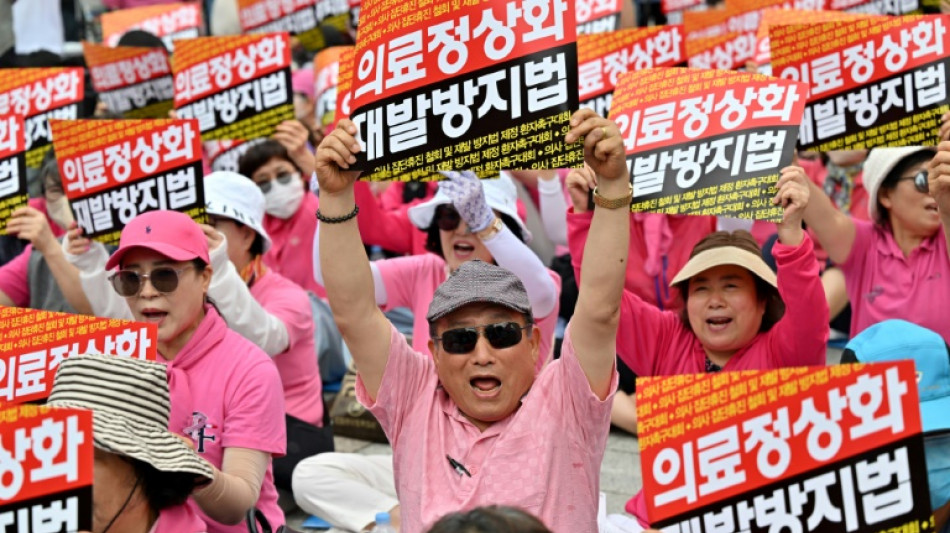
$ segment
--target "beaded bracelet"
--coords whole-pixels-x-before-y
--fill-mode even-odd
[[[345,222],[352,219],[356,217],[359,211],[359,207],[354,205],[354,210],[347,214],[339,217],[327,217],[321,214],[319,208],[316,212],[316,218],[321,222],[331,224],[336,224]]]

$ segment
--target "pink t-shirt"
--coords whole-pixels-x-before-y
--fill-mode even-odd
[[[186,504],[171,507],[162,510],[156,522],[154,523],[150,533],[206,533],[208,529],[204,521],[199,518],[192,507],[186,503]]]
[[[428,254],[389,259],[374,262],[378,269],[385,286],[387,294],[387,303],[382,309],[387,310],[398,307],[407,307],[413,312],[414,318],[412,345],[414,350],[431,356],[428,346],[429,336],[429,326],[426,316],[435,291],[447,278],[447,269],[444,259],[434,254]],[[544,317],[534,317],[541,334],[537,367],[539,370],[551,358],[553,351],[554,332],[557,322],[557,309]],[[560,280],[556,273],[549,272],[556,284],[560,287]]]
[[[29,243],[22,252],[14,258],[0,267],[0,290],[10,298],[16,307],[28,307],[30,302],[29,263],[33,248]],[[64,234],[63,230],[50,219],[47,213],[45,199],[41,198],[33,198],[28,201],[28,206],[38,210],[45,215],[54,236],[58,238]]]
[[[871,325],[889,319],[903,319],[935,331],[950,343],[950,323],[945,310],[950,298],[950,261],[943,227],[933,236],[925,240],[906,259],[889,229],[882,226],[855,220],[855,239],[849,256],[842,266],[852,310],[851,333],[852,338]]]
[[[272,270],[268,270],[264,276],[254,282],[250,290],[253,297],[269,313],[285,324],[289,338],[289,348],[284,352],[274,357],[283,385],[286,413],[316,426],[322,426],[323,406],[319,399],[322,392],[322,385],[317,360],[314,335],[314,326],[309,299],[305,291],[295,284]]]
[[[383,209],[366,182],[357,182],[354,186],[355,201],[360,210],[357,220],[362,240],[369,245],[378,245],[385,249],[401,254],[426,254],[425,244],[426,240],[426,233],[415,227],[409,219],[407,211],[412,204],[405,204],[391,210]]]
[[[219,469],[222,465],[224,450],[231,447],[254,449],[281,457],[286,451],[286,439],[283,390],[276,365],[260,348],[230,329],[213,308],[206,306],[206,315],[191,338],[173,360],[168,362],[171,405],[170,431],[190,437],[198,454]],[[284,524],[284,516],[278,504],[272,469],[269,464],[262,486],[257,506],[274,526]],[[193,500],[188,502],[208,525],[208,533],[247,533],[245,524],[230,526],[222,525],[204,514]]]
[[[482,431],[460,413],[456,405],[441,387],[432,358],[411,350],[404,337],[393,328],[389,357],[375,403],[371,401],[360,378],[357,382],[357,399],[369,408],[384,429],[392,445],[394,471],[404,533],[421,533],[445,514],[493,504],[516,506],[536,515],[556,533],[596,533],[600,470],[607,440],[612,399],[618,380],[615,368],[611,379],[610,394],[603,402],[594,394],[578,361],[569,335],[565,336],[561,357],[544,368],[515,413]],[[459,462],[471,473],[471,477],[459,475],[449,464],[446,455]]]
[[[303,200],[296,213],[286,220],[270,215],[265,215],[264,228],[272,240],[272,246],[263,256],[264,264],[304,289],[312,292],[322,298],[327,297],[324,288],[315,281],[314,276],[312,247],[317,225],[315,214],[319,204],[317,197],[312,192],[306,192]]]

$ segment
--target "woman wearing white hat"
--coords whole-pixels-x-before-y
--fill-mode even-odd
[[[927,169],[934,154],[933,148],[917,147],[876,148],[871,151],[864,166],[864,182],[869,194],[868,209],[871,221],[867,222],[852,219],[835,209],[826,196],[815,191],[803,218],[831,259],[842,267],[852,308],[851,337],[874,324],[890,318],[903,318],[935,331],[950,341],[950,325],[941,305],[950,299],[950,258],[948,254],[946,221],[941,220],[950,213],[950,202],[940,206],[929,190]],[[789,175],[781,180],[796,179]]]
[[[430,200],[407,209],[409,217],[415,226],[427,233],[426,248],[433,253],[372,262],[377,304],[385,310],[398,307],[409,307],[414,313],[413,349],[428,355],[429,325],[424,317],[436,288],[464,262],[477,259],[498,264],[515,273],[524,283],[532,304],[532,312],[542,333],[538,369],[545,363],[552,353],[554,329],[557,323],[559,280],[526,245],[532,236],[517,214],[517,191],[511,179],[504,175],[496,179],[480,180],[472,173],[446,172],[447,179],[441,181],[437,194]],[[322,284],[319,257],[319,239],[315,237],[313,250],[316,281]]]
[[[58,367],[48,406],[80,408],[93,411],[93,442],[95,450],[93,500],[93,533],[205,533],[207,526],[185,502],[195,489],[209,483],[214,477],[213,468],[179,437],[167,430],[170,408],[166,367],[158,363],[99,355],[88,355],[65,359]]]
[[[263,226],[265,199],[259,187],[242,175],[232,172],[213,172],[204,178],[206,206],[212,225],[202,227],[208,241],[213,274],[208,293],[230,328],[256,344],[274,359],[283,384],[288,431],[288,450],[299,451],[274,460],[275,483],[282,488],[290,489],[292,471],[298,459],[333,449],[330,434],[319,429],[325,424],[321,380],[317,362],[313,320],[308,296],[302,288],[264,265],[262,258],[271,246],[271,240]],[[83,286],[98,316],[132,319],[131,312],[124,299],[109,288],[105,268],[87,266],[81,276]],[[75,239],[70,250],[77,252],[88,243],[85,239]],[[81,263],[89,262],[81,257],[71,256]]]

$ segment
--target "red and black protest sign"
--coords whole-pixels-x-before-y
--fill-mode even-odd
[[[932,525],[914,363],[907,360],[893,363],[732,372],[637,379],[637,400],[644,493],[650,524],[668,531],[697,533],[791,531],[828,533],[846,531],[925,531]]]
[[[348,29],[350,8],[348,0],[238,0],[240,22],[244,33],[263,33],[286,32],[294,36],[303,47],[312,51],[317,51],[326,47],[327,40],[325,32],[332,31],[338,34],[345,34]]]
[[[102,354],[146,360],[157,360],[157,327],[153,324],[139,323],[123,320],[11,307],[0,307],[0,405],[16,404],[43,400],[49,396],[56,370],[63,359],[83,354]]]
[[[176,2],[167,4],[145,6],[108,12],[101,14],[101,23],[103,42],[109,46],[116,46],[122,35],[131,30],[144,30],[161,38],[170,52],[174,49],[174,40],[191,39],[199,36],[203,25],[202,10],[199,2]]]
[[[0,472],[3,476],[0,485],[0,524],[5,532],[92,531],[93,507],[92,495],[94,452],[92,411],[75,408],[58,408],[34,405],[20,405],[0,408]]]
[[[472,170],[490,173],[504,169],[561,168],[576,166],[583,160],[581,145],[567,147],[563,141],[572,111],[578,109],[576,36],[574,3],[567,0],[473,0],[463,5],[453,0],[407,0],[395,4],[382,0],[366,0],[362,5],[360,32],[355,54],[351,118],[358,128],[362,149],[355,168],[362,168],[365,180],[412,179],[414,173],[429,175],[433,170]]]
[[[921,0],[825,0],[827,6],[826,9],[856,14],[875,15],[891,15],[895,16],[915,14],[920,14],[922,10]]]
[[[51,147],[51,135],[47,119],[77,119],[80,112],[79,107],[84,97],[84,81],[82,68],[63,67],[41,68],[4,69],[0,81],[0,116],[14,114],[24,118],[24,136],[26,155],[26,165],[30,168],[39,168],[46,153]]]
[[[858,20],[872,16],[863,14],[834,11],[822,11],[798,9],[782,9],[780,10],[767,10],[763,14],[756,36],[755,62],[759,72],[765,74],[771,74],[771,47],[769,37],[769,30],[772,26],[794,24],[812,24],[828,22]]]
[[[338,97],[338,88],[341,63],[348,52],[352,58],[353,46],[339,46],[326,49],[317,54],[313,62],[315,75],[315,110],[317,126],[325,128],[335,123],[336,110]]]
[[[575,0],[575,10],[577,25],[577,34],[592,34],[616,31],[620,29],[623,0]]]
[[[342,52],[339,61],[339,69],[337,82],[335,112],[333,122],[326,132],[329,132],[342,118],[349,118],[351,113],[353,76],[354,64],[355,48],[350,47]]]
[[[207,141],[202,143],[204,151],[208,160],[212,171],[223,171],[238,172],[239,166],[238,164],[241,157],[251,147],[264,141],[266,138],[260,138],[247,141],[233,140]]]
[[[27,205],[28,201],[26,164],[25,153],[25,123],[22,116],[14,114],[0,115],[0,234],[6,234],[6,226],[13,212],[17,209]]]
[[[782,217],[782,207],[771,204],[780,169],[790,164],[807,93],[807,85],[756,74],[686,68],[656,68],[622,74],[614,94],[610,116],[619,126],[623,138],[633,186],[632,210],[670,214],[713,215],[779,221]]]
[[[117,244],[123,227],[140,213],[155,210],[174,210],[183,212],[200,222],[205,221],[205,209],[200,138],[196,121],[192,119],[111,120],[51,121],[55,147],[63,186],[76,220],[86,236],[107,244]]]
[[[578,35],[577,43],[579,68],[578,69],[580,106],[593,109],[602,116],[608,116],[612,94],[620,74],[654,67],[673,66],[683,63],[686,57],[681,25],[668,25],[625,30],[591,35]]]
[[[172,65],[175,85],[175,108],[180,118],[197,118],[203,140],[247,140],[272,136],[277,125],[294,117],[290,62],[290,43],[287,33],[198,38],[180,42]]]
[[[939,141],[940,117],[950,109],[947,90],[947,74],[950,52],[949,17],[939,15],[871,19],[804,25],[781,25],[770,28],[773,73],[782,78],[809,83],[810,95],[802,123],[799,142],[801,148],[822,151],[871,148],[881,146],[936,145]]]
[[[163,48],[117,47],[113,48],[85,42],[83,48],[86,63],[89,70],[93,87],[98,94],[100,101],[112,112],[121,114],[125,118],[166,118],[173,105],[174,88],[167,51]]]

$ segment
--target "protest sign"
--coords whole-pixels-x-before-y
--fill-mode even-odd
[[[632,210],[670,214],[713,215],[779,221],[782,217],[782,207],[771,204],[780,169],[791,164],[797,134],[807,93],[807,85],[756,74],[686,68],[657,68],[622,74],[614,94],[610,116],[618,125],[623,138],[633,186]]]
[[[26,165],[30,168],[39,168],[46,153],[51,147],[51,135],[47,119],[76,119],[79,115],[79,107],[84,97],[84,74],[82,68],[55,68],[38,68],[4,69],[0,81],[0,116],[14,114],[24,118],[24,138],[26,154]]]
[[[117,244],[123,227],[140,213],[154,210],[167,209],[184,212],[201,223],[205,220],[205,206],[202,179],[201,145],[196,121],[181,119],[128,119],[124,120],[105,120],[51,121],[58,164],[64,189],[77,222],[86,236],[107,244]]]
[[[93,353],[148,360],[157,360],[157,327],[153,324],[139,323],[123,320],[11,307],[0,307],[0,405],[37,401],[47,398],[51,390],[56,369],[64,358]]]
[[[19,405],[0,409],[0,462],[4,476],[0,488],[0,523],[4,531],[27,532],[92,531],[93,507],[92,495],[94,452],[92,411],[75,408],[57,408],[33,405]]]
[[[145,6],[108,12],[101,14],[102,42],[109,46],[116,46],[123,34],[131,30],[143,30],[160,37],[170,52],[174,50],[174,41],[180,39],[191,39],[199,36],[203,23],[201,5],[197,2],[191,3],[178,2],[166,4]]]
[[[334,118],[333,122],[328,130],[333,128],[342,118],[349,118],[351,113],[353,76],[355,49],[351,47],[341,53],[339,63],[340,65],[338,75],[336,94],[336,100]]]
[[[668,532],[731,532],[804,531],[826,533],[845,531],[925,531],[930,523],[929,497],[914,364],[911,360],[893,363],[725,372],[713,374],[639,378],[637,386],[638,425],[646,507],[651,524]]]
[[[28,201],[23,117],[15,114],[0,115],[0,234],[6,234],[6,226],[13,212],[17,209],[27,205]]]
[[[688,11],[704,11],[708,8],[705,0],[661,0],[661,9],[668,19],[668,23],[675,24],[682,24],[685,16],[684,13]]]
[[[173,104],[174,90],[167,50],[160,48],[120,47],[112,48],[100,45],[84,42],[83,47],[85,60],[90,73],[92,84],[98,95],[101,102],[112,112],[121,114],[125,118],[167,118]]]
[[[316,123],[318,127],[326,128],[334,123],[336,111],[341,60],[346,52],[352,53],[353,46],[340,46],[329,48],[318,53],[314,60],[315,82],[315,105]]]
[[[622,6],[622,0],[575,0],[575,11],[577,23],[577,34],[591,34],[615,31],[620,29]]]
[[[262,33],[287,32],[295,37],[302,46],[311,51],[317,51],[326,47],[327,41],[324,28],[330,28],[338,34],[345,34],[348,28],[348,23],[350,6],[348,0],[294,0],[284,1],[262,0],[238,0],[240,24],[245,33]]]
[[[779,77],[809,83],[810,91],[799,138],[800,148],[822,151],[872,148],[879,146],[937,145],[941,115],[949,110],[947,91],[947,67],[950,54],[950,37],[947,33],[949,16],[923,16],[861,19],[855,21],[800,25],[781,25],[770,28],[773,73]]]
[[[763,74],[771,75],[771,49],[769,37],[769,30],[772,26],[791,24],[813,24],[827,22],[857,20],[873,16],[857,13],[849,13],[837,11],[821,11],[797,9],[784,9],[780,10],[768,10],[763,12],[761,21],[756,34],[755,57],[754,58],[758,71]]]
[[[208,159],[212,171],[223,171],[238,172],[239,167],[238,164],[241,156],[251,147],[264,141],[264,137],[247,141],[233,140],[208,141],[202,143],[203,148]]]
[[[579,89],[580,107],[587,107],[593,109],[602,116],[608,116],[612,92],[621,73],[633,71],[656,67],[677,65],[685,61],[685,47],[683,42],[682,27],[678,25],[668,25],[617,31],[590,35],[579,35],[577,40],[579,71]]]
[[[360,34],[355,53],[351,118],[358,128],[362,150],[354,167],[362,169],[364,179],[411,179],[413,173],[428,174],[435,170],[471,170],[494,173],[502,169],[565,168],[581,164],[582,145],[566,146],[563,141],[572,112],[578,108],[576,43],[574,3],[567,0],[473,0],[462,5],[453,0],[406,0],[394,5],[384,0],[366,0],[362,5]]]
[[[287,33],[242,36],[206,37],[181,41],[172,66],[175,86],[174,104],[179,118],[197,118],[203,140],[247,140],[271,136],[279,123],[294,118],[290,62],[290,43]]]
[[[920,0],[825,0],[827,3],[827,9],[841,11],[848,13],[872,15],[892,15],[897,16],[901,15],[918,14],[922,12]]]

